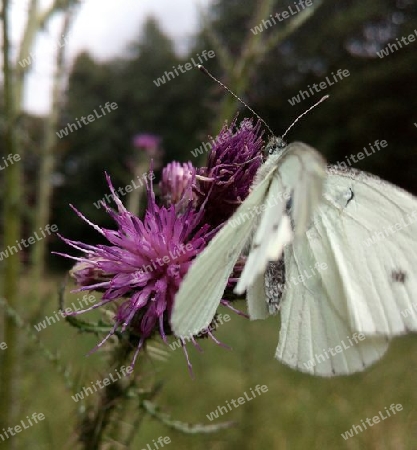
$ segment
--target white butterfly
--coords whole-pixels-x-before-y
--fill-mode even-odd
[[[362,370],[383,356],[392,337],[411,331],[417,331],[417,303],[413,303],[413,295],[417,290],[417,279],[412,272],[417,266],[417,247],[415,243],[417,228],[417,200],[408,193],[388,183],[358,171],[344,172],[331,168],[326,179],[326,162],[315,149],[301,143],[286,145],[277,137],[267,147],[271,154],[256,176],[251,192],[230,219],[193,263],[176,296],[171,321],[172,329],[177,336],[194,335],[209,326],[219,305],[229,277],[248,240],[253,236],[249,256],[234,292],[243,293],[246,289],[249,315],[251,319],[263,319],[281,309],[281,326],[276,358],[293,368],[312,374],[326,376],[348,374]],[[322,262],[326,270],[314,271],[313,276],[306,276]]]

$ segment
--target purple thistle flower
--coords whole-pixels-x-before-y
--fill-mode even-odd
[[[179,205],[177,209],[181,211],[183,208],[188,206],[193,199],[193,186],[195,182],[196,169],[193,166],[191,162],[186,163],[172,162],[165,167],[162,172],[162,179],[159,184],[161,197],[166,205]]]
[[[75,213],[108,240],[110,245],[92,245],[60,237],[69,245],[85,254],[82,258],[58,253],[77,262],[70,272],[80,287],[75,291],[103,291],[102,299],[87,309],[70,313],[76,315],[98,308],[120,299],[114,319],[115,323],[111,331],[95,348],[100,348],[120,327],[122,332],[128,329],[140,337],[132,362],[132,367],[140,350],[148,338],[158,332],[166,343],[166,335],[171,335],[170,318],[176,293],[193,260],[204,248],[221,226],[234,212],[239,205],[247,196],[254,177],[261,163],[262,135],[259,122],[254,126],[251,120],[245,119],[238,128],[235,119],[229,127],[224,126],[217,138],[213,139],[207,167],[196,170],[191,163],[170,163],[163,171],[160,189],[166,206],[157,206],[152,186],[148,186],[148,206],[143,221],[128,211],[118,197],[107,174],[106,178],[118,211],[113,211],[102,201],[103,207],[117,224],[118,230],[105,229],[90,222],[84,215],[71,205]],[[151,135],[137,135],[133,144],[151,151],[155,150],[159,142],[159,137]],[[189,340],[198,348],[196,337],[211,337],[216,343],[221,344],[208,329],[200,336],[188,336]],[[241,260],[229,280],[228,291],[234,285],[242,267]],[[186,355],[189,368],[192,368],[185,348],[185,339],[180,337]],[[238,313],[245,315],[233,308],[227,300],[223,298],[222,303]]]
[[[151,150],[159,146],[161,140],[160,136],[144,133],[146,134],[138,134],[133,137],[133,143],[134,147],[138,148],[142,148],[146,150]]]
[[[111,230],[100,227],[92,223],[80,212],[70,205],[78,215],[107,239],[111,245],[91,245],[60,237],[70,246],[85,253],[85,257],[76,257],[60,253],[56,254],[78,261],[71,272],[81,287],[75,291],[95,290],[104,292],[101,300],[91,307],[70,314],[77,315],[98,308],[123,297],[124,301],[118,307],[112,331],[95,348],[100,348],[120,326],[122,332],[129,328],[134,330],[139,336],[139,343],[132,361],[133,366],[139,351],[146,340],[156,332],[160,333],[162,338],[166,343],[166,335],[172,334],[169,322],[175,295],[182,280],[196,255],[201,252],[213,235],[213,230],[207,225],[201,225],[203,210],[197,211],[190,207],[179,215],[174,205],[157,207],[152,187],[148,187],[148,206],[143,221],[127,211],[118,197],[111,183],[110,177],[106,174],[107,181],[118,210],[113,212],[103,201],[102,205],[118,225],[118,230]]]
[[[196,177],[198,182],[196,190],[199,206],[206,200],[204,222],[216,227],[228,219],[246,197],[255,175],[262,162],[261,150],[263,146],[261,124],[258,120],[255,126],[250,119],[244,119],[238,128],[236,118],[228,128],[226,124],[212,143],[212,148],[209,154],[207,167],[199,169]]]
[[[103,259],[95,256],[87,256],[88,262],[83,261],[76,263],[73,267],[69,272],[70,276],[74,278],[79,286],[89,286],[93,284],[97,284],[99,282],[108,280],[111,278],[110,275],[106,274],[100,269],[98,268],[97,263],[100,261],[104,261]],[[96,288],[97,291],[101,289]]]

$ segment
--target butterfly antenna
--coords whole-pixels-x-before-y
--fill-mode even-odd
[[[276,135],[275,134],[264,120],[247,104],[239,97],[224,84],[210,73],[205,67],[201,65],[197,65],[197,68],[216,82],[221,86],[228,92],[233,96],[250,111],[262,122],[272,135]]]
[[[325,95],[317,102],[301,114],[297,117],[287,129],[281,137],[282,137],[283,140],[284,138],[289,131],[299,120],[301,118],[304,116],[317,106],[324,101],[329,98],[329,95]]]

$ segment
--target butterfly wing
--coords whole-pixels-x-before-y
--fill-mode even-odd
[[[238,258],[258,221],[258,209],[263,202],[273,177],[273,169],[265,175],[264,180],[256,186],[225,225],[216,235],[205,249],[194,261],[181,284],[175,298],[171,321],[172,329],[177,336],[186,336],[195,335],[209,326],[219,305],[229,277]]]
[[[265,171],[268,165],[275,165],[276,169],[265,202],[267,206],[263,214],[253,240],[249,255],[239,281],[235,289],[235,293],[243,293],[248,287],[252,285],[257,277],[265,272],[268,262],[278,260],[282,253],[285,246],[292,241],[294,235],[299,237],[306,231],[314,210],[320,201],[326,173],[326,167],[324,159],[316,150],[302,143],[292,143],[280,154],[270,156],[265,164]],[[287,202],[289,198],[292,203],[290,211],[287,211]]]
[[[339,280],[335,279],[330,290],[326,290],[321,277],[322,272],[317,272],[317,267],[324,268],[329,256],[323,249],[322,242],[314,238],[310,242],[306,235],[285,250],[286,285],[281,308],[281,328],[275,357],[292,368],[311,374],[324,376],[345,375],[360,371],[382,357],[388,347],[388,338],[384,336],[376,337],[366,337],[351,329],[348,320],[348,306]],[[317,259],[320,252],[322,257]]]
[[[267,297],[265,291],[265,282],[263,274],[257,276],[252,284],[248,287],[246,295],[248,315],[251,320],[266,319],[269,315],[268,302]]]
[[[389,183],[361,172],[341,172],[329,177],[325,198],[330,213],[317,215],[316,226],[320,233],[326,232],[333,257],[332,269],[323,278],[325,285],[330,286],[334,277],[338,276],[342,283],[345,296],[348,300],[349,320],[352,327],[359,332],[369,335],[383,334],[391,336],[417,330],[417,304],[414,296],[417,291],[417,277],[413,276],[417,265],[417,199],[405,191]],[[346,199],[350,194],[351,200],[347,202],[340,199]]]
[[[358,171],[344,172],[334,172],[326,181],[322,203],[313,216],[313,225],[302,239],[286,250],[285,265],[287,274],[286,287],[282,301],[281,331],[276,357],[290,366],[310,373],[322,375],[347,374],[364,369],[383,355],[392,336],[410,331],[417,331],[417,305],[413,301],[413,295],[416,291],[417,282],[411,271],[417,266],[417,250],[415,242],[417,215],[417,200],[408,193],[388,183]],[[352,339],[357,333],[363,338],[359,343]]]

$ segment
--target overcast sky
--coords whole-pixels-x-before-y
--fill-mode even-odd
[[[38,39],[32,56],[31,71],[28,81],[24,104],[26,111],[38,114],[44,114],[48,112],[50,104],[51,76],[53,67],[54,57],[58,43],[66,43],[68,47],[68,54],[71,59],[82,50],[88,50],[96,57],[103,60],[118,56],[124,52],[128,43],[139,36],[144,22],[149,15],[155,16],[159,21],[163,30],[173,38],[179,51],[183,50],[198,27],[199,23],[198,11],[200,7],[206,7],[210,0],[84,0],[68,36],[63,37],[59,34],[61,18],[57,16],[52,22],[50,27]],[[12,10],[12,41],[16,46],[20,41],[26,18],[28,0],[14,0]],[[41,0],[42,6],[48,6],[50,0]]]

